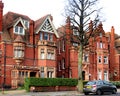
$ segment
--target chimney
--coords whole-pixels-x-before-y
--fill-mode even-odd
[[[0,0],[0,34],[2,31],[2,25],[3,15],[3,11],[4,3],[3,5],[2,0]]]
[[[30,43],[33,44],[34,44],[34,21],[32,19],[30,22],[30,30],[29,28],[30,36]]]

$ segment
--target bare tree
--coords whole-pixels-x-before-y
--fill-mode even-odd
[[[74,41],[74,40],[78,42],[79,46],[78,47],[78,91],[83,92],[83,86],[82,71],[82,63],[83,51],[86,46],[87,45],[88,45],[90,37],[92,36],[93,32],[94,31],[89,31],[89,27],[88,27],[90,20],[92,23],[90,24],[94,24],[91,26],[93,26],[92,28],[94,29],[99,21],[99,16],[98,14],[100,10],[100,8],[97,8],[96,3],[97,5],[98,0],[68,0],[68,5],[66,7],[65,12],[67,17],[69,16],[70,21],[73,27],[75,27],[78,33],[79,34],[75,36],[71,35],[72,40]]]

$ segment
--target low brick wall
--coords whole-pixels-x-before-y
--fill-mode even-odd
[[[37,92],[46,92],[59,91],[73,91],[77,90],[76,86],[45,86],[47,87],[43,86],[34,86],[36,87],[32,86],[30,87],[30,91]]]
[[[75,91],[76,90],[76,86],[58,86],[58,90],[56,91]]]

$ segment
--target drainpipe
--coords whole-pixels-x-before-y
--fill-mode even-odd
[[[4,41],[4,74],[2,87],[2,93],[4,93],[4,89],[6,81],[6,41]]]
[[[37,65],[35,63],[35,39],[34,26],[34,21],[32,19],[30,22],[30,42],[32,43],[33,47],[33,66]]]
[[[36,48],[35,43],[35,39],[34,26],[34,20],[33,22],[33,54],[34,62],[34,66],[36,66],[36,57],[35,54],[36,56],[35,52]]]

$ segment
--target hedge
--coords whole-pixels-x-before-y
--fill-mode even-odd
[[[25,78],[25,82],[24,86],[25,84],[25,88],[28,92],[30,87],[31,86],[77,86],[78,80],[77,79],[67,78],[37,78],[31,77],[33,78]]]
[[[117,88],[120,88],[120,81],[109,81],[112,83],[115,85],[116,85]]]

